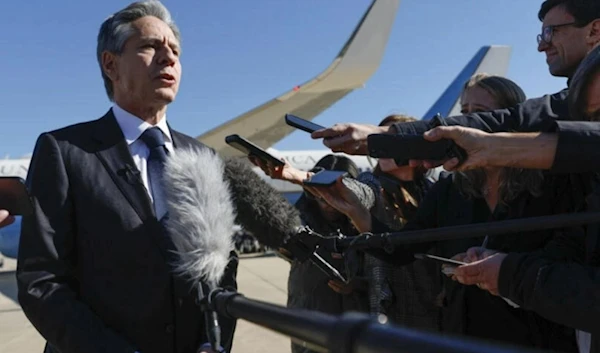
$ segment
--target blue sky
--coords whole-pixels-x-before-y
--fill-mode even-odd
[[[183,78],[177,100],[169,107],[168,118],[175,129],[196,136],[271,99],[308,80],[329,65],[368,7],[370,0],[201,0],[165,0],[183,35]],[[565,88],[565,79],[553,78],[548,73],[544,55],[537,52],[535,37],[541,27],[537,14],[541,0],[402,0],[381,66],[363,88],[352,93],[313,120],[323,126],[345,121],[376,123],[388,113],[406,113],[421,117],[467,62],[482,45],[494,44],[511,45],[513,49],[508,76],[521,85],[530,98]],[[17,157],[31,152],[37,137],[40,133],[78,122],[95,119],[103,115],[111,105],[105,94],[95,53],[97,31],[102,21],[111,13],[127,5],[129,1],[105,0],[53,1],[1,1],[0,44],[3,49],[0,59],[4,80],[0,88],[2,119],[0,156]],[[273,147],[284,150],[322,148],[321,142],[311,140],[304,132],[295,132]]]

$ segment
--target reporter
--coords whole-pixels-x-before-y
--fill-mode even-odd
[[[337,315],[347,311],[366,311],[367,302],[366,295],[361,279],[356,277],[362,276],[362,255],[355,253],[350,253],[337,256],[321,249],[317,249],[318,254],[347,277],[355,279],[348,285],[339,285],[333,282],[314,265],[309,261],[302,262],[292,261],[288,281],[288,291],[287,306],[291,308],[315,310],[326,313]],[[341,233],[345,234],[357,234],[356,230],[346,216],[330,206],[325,201],[305,190],[294,206],[299,210],[303,223],[320,234]],[[283,167],[277,167],[254,158],[249,158],[251,162],[258,166],[270,177],[302,185],[302,181],[309,178],[319,170],[335,170],[348,172],[350,180],[358,175],[358,168],[354,162],[346,157],[329,154],[320,159],[312,170],[307,172],[296,169],[287,162]],[[309,349],[298,344],[292,342],[292,353],[311,353]]]
[[[464,284],[480,283],[491,292],[506,297],[526,309],[531,310],[548,319],[585,331],[577,333],[580,344],[580,352],[600,352],[600,331],[597,322],[600,315],[600,238],[599,225],[587,225],[586,262],[567,264],[553,261],[544,258],[535,253],[528,254],[510,253],[488,257],[469,265],[459,267],[456,271],[457,279]],[[571,104],[581,112],[583,119],[590,119],[600,106],[598,99],[600,95],[600,47],[596,47],[584,61],[574,76],[573,85],[578,87],[579,95],[572,91]],[[579,170],[597,170],[597,162],[592,162],[598,148],[585,148],[585,143],[578,154],[571,154],[572,163],[562,162],[570,167],[575,167]],[[589,211],[600,210],[600,196],[597,189],[593,194],[592,190],[599,184],[597,176],[590,181],[583,193],[588,194],[586,207]],[[571,122],[572,126],[581,125],[591,127],[597,123]],[[586,346],[586,332],[592,333],[590,349]],[[594,131],[588,131],[587,135],[590,145],[596,135]],[[574,137],[570,142],[574,149],[576,145]],[[543,155],[544,149],[538,149],[538,155]],[[519,157],[522,163],[528,162]]]
[[[413,168],[409,166],[397,166],[393,159],[380,158],[373,172],[366,172],[359,175],[357,180],[367,186],[368,197],[357,196],[353,190],[362,190],[358,188],[351,189],[343,182],[337,183],[333,189],[314,190],[335,208],[349,217],[360,232],[370,232],[372,227],[371,217],[378,218],[393,230],[400,230],[408,223],[414,220],[419,206],[432,184],[423,168]],[[435,331],[440,331],[440,309],[435,300],[441,289],[438,281],[440,268],[436,263],[423,260],[417,260],[405,266],[394,266],[371,256],[365,255],[365,271],[370,280],[369,287],[370,310],[372,315],[379,318],[385,317],[389,322],[407,327]],[[417,121],[413,117],[402,115],[389,115],[380,122],[380,127],[403,121]],[[367,205],[361,204],[361,199],[374,200],[372,204]]]

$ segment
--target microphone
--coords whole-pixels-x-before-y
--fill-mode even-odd
[[[293,206],[278,192],[268,184],[250,168],[249,163],[237,158],[230,158],[225,161],[224,175],[229,184],[233,201],[237,214],[236,221],[255,236],[260,243],[276,250],[285,246],[286,243],[296,236],[302,224],[299,211]]]
[[[207,298],[204,294],[204,283],[210,292],[218,286],[229,262],[230,253],[234,248],[233,238],[235,214],[227,183],[223,178],[224,167],[221,159],[208,148],[186,150],[179,149],[167,159],[164,174],[164,186],[169,215],[165,225],[171,235],[178,257],[175,263],[175,272],[189,278],[198,292],[199,303],[204,303]],[[220,330],[217,314],[205,304],[203,308],[208,336],[213,349],[218,352],[222,352]]]
[[[329,277],[346,283],[349,281],[335,267],[330,264],[315,251],[321,242],[326,238],[307,227],[302,225],[299,211],[293,206],[278,192],[253,171],[246,160],[238,158],[230,158],[225,161],[225,177],[229,184],[233,201],[237,214],[236,221],[255,236],[260,243],[276,250],[278,254],[290,261],[290,256],[281,253],[282,249],[291,254],[293,258],[302,261],[309,260]]]

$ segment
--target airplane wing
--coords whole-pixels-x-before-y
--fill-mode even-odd
[[[224,140],[227,135],[239,133],[257,145],[265,149],[273,145],[295,130],[284,123],[284,114],[289,113],[310,120],[357,88],[361,88],[379,66],[388,40],[400,0],[374,0],[368,9],[351,36],[330,66],[312,80],[295,87],[290,91],[223,124],[197,137],[199,141],[213,148],[223,156],[241,156],[240,152],[228,146]]]
[[[477,73],[486,73],[492,75],[504,76],[507,71],[509,63],[511,51],[511,46],[484,46],[479,50],[459,74],[422,118],[424,120],[429,120],[438,113],[445,117],[456,115],[460,115],[460,96],[464,83],[468,81],[471,76]]]

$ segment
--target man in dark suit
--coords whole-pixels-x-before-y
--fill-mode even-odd
[[[17,274],[19,297],[24,313],[47,341],[45,352],[78,353],[196,353],[207,340],[202,312],[189,285],[173,273],[170,251],[174,246],[162,226],[166,210],[162,186],[158,181],[164,156],[185,148],[207,148],[194,139],[170,129],[166,119],[167,105],[175,99],[180,79],[180,35],[166,8],[157,1],[145,1],[133,4],[109,17],[100,28],[97,53],[107,93],[114,105],[102,118],[42,134],[37,141],[28,176],[28,185],[35,202],[35,215],[23,219]],[[221,318],[223,344],[229,352],[236,322]],[[234,286],[238,260],[233,255],[221,285]]]

